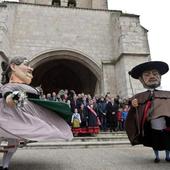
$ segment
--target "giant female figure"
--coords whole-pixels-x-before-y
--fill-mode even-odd
[[[10,160],[17,148],[18,144],[20,140],[29,141],[27,140],[39,141],[46,140],[63,139],[72,140],[72,133],[70,128],[66,121],[55,113],[41,106],[34,103],[25,97],[32,98],[38,98],[39,94],[37,90],[29,85],[33,77],[32,73],[33,69],[29,65],[29,61],[25,58],[17,57],[12,59],[9,63],[2,62],[1,66],[3,71],[2,74],[2,82],[1,80],[2,85],[0,89],[1,94],[0,103],[0,109],[1,107],[0,115],[1,119],[0,120],[0,134],[1,140],[5,138],[8,142],[9,147],[6,147],[6,151],[3,157],[2,166],[0,169],[4,169],[7,170],[9,165]]]

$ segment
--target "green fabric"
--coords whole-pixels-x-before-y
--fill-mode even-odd
[[[50,110],[51,110],[56,113],[65,120],[68,121],[70,118],[71,120],[72,113],[70,107],[65,103],[53,101],[47,100],[36,99],[30,98],[28,100],[33,102],[41,106]]]

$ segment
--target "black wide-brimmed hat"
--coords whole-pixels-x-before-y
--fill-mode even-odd
[[[130,71],[129,72],[129,76],[130,74],[133,78],[138,79],[139,79],[139,78],[143,73],[145,71],[154,69],[158,70],[158,72],[162,75],[166,73],[167,71],[168,73],[169,68],[168,64],[164,62],[160,61],[150,61],[148,62],[147,62],[140,64],[136,66]]]

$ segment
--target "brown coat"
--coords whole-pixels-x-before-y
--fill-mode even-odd
[[[139,103],[139,105],[137,108],[131,107],[128,113],[128,115],[126,121],[125,128],[130,141],[132,145],[143,144],[143,142],[141,132],[142,131],[141,127],[141,123],[143,116],[145,107],[148,100],[150,100],[150,96],[151,92],[150,91],[146,91],[138,94],[133,97],[132,99],[137,98]],[[163,91],[155,90],[154,93],[154,110],[151,116],[151,119],[153,119],[157,118],[161,116],[165,116],[170,117],[170,92],[168,91]]]

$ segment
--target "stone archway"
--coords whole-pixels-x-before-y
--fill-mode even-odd
[[[34,77],[32,83],[33,86],[37,86],[41,85],[45,93],[56,91],[56,92],[62,89],[75,90],[77,94],[78,93],[84,92],[84,93],[93,95],[96,93],[101,93],[101,71],[99,67],[91,60],[86,56],[78,52],[67,50],[59,50],[55,51],[52,51],[44,53],[34,58],[31,62],[31,64],[34,68]]]

